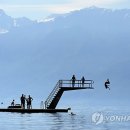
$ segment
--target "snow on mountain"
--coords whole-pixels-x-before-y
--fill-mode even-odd
[[[36,21],[39,23],[43,23],[53,21],[56,19],[54,18],[44,18],[46,19],[41,20],[43,19]]]
[[[5,29],[0,29],[0,33],[2,34],[10,32],[9,31]]]

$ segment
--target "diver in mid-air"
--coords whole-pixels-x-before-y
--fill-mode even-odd
[[[110,90],[110,86],[109,88],[110,82],[108,78],[107,81],[106,79],[104,86],[105,84],[105,88]]]

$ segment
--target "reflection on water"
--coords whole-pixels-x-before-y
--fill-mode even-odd
[[[47,113],[37,114],[27,114],[9,113],[0,113],[0,119],[1,117],[0,124],[0,129],[7,130],[116,130],[114,129],[123,130],[129,130],[130,124],[129,122],[106,122],[102,124],[96,125],[92,123],[91,118],[92,114],[96,111],[93,109],[86,109],[82,110],[79,110],[75,111],[76,115],[71,115],[67,113],[63,113],[51,114]],[[116,114],[114,113],[116,112],[121,114],[126,112],[117,110],[116,111],[107,108],[106,110],[104,109],[105,110],[101,110],[106,113],[112,113]],[[130,115],[128,111],[125,113]]]

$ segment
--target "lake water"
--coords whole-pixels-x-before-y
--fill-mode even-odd
[[[129,108],[127,107],[87,107],[84,108],[80,106],[79,106],[72,110],[76,115],[70,115],[70,111],[69,113],[60,113],[52,114],[48,113],[30,114],[9,113],[0,113],[0,130],[129,130],[130,128],[130,118],[126,118],[129,117],[130,117],[130,115]],[[107,119],[108,120],[102,120],[102,115],[104,116],[108,116]],[[95,114],[96,113],[102,113],[100,116],[96,117]],[[118,119],[116,119],[117,117],[115,116],[118,116]]]

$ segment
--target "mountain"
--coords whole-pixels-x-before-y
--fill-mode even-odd
[[[4,33],[8,32],[8,31],[13,25],[13,21],[11,17],[6,15],[4,11],[2,10],[0,10],[0,33]]]
[[[129,80],[130,70],[130,57],[129,59],[130,51],[130,36],[129,38],[130,30],[130,10],[126,9],[120,10],[114,10],[99,8],[93,7],[95,8],[88,8],[76,11],[61,15],[53,15],[39,22],[30,20],[26,18],[19,18],[15,19],[11,17],[6,15],[3,11],[0,11],[0,25],[1,29],[7,30],[8,32],[0,34],[0,77],[1,93],[2,97],[7,97],[8,94],[10,99],[23,93],[32,95],[41,99],[45,99],[51,90],[59,79],[71,79],[72,74],[75,74],[77,79],[79,79],[84,75],[86,79],[93,79],[95,82],[94,86],[96,90],[83,92],[75,92],[74,94],[65,96],[66,97],[75,97],[75,95],[79,96],[79,93],[84,97],[89,98],[93,103],[106,104],[104,103],[113,104],[127,104],[129,97],[129,92],[130,88],[128,87],[130,82]],[[111,84],[111,92],[105,90],[104,85],[104,81],[109,77]]]
[[[3,33],[7,33],[12,29],[18,27],[24,26],[25,27],[28,25],[30,25],[34,23],[34,21],[29,20],[29,19],[24,17],[22,18],[13,18],[10,16],[6,15],[6,13],[2,10],[0,8],[0,34]]]

